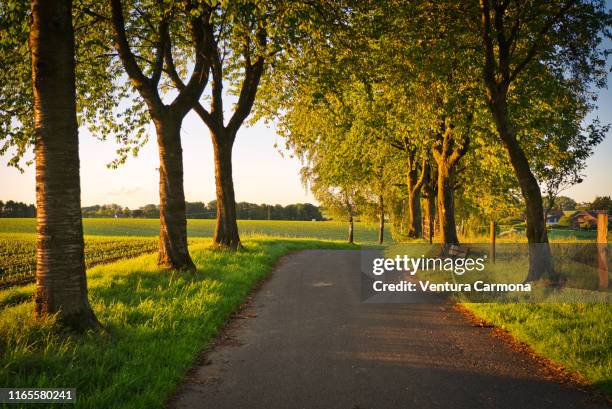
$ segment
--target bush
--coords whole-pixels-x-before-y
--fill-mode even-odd
[[[568,216],[562,216],[559,220],[557,224],[558,227],[561,228],[566,228],[570,227],[570,220]]]

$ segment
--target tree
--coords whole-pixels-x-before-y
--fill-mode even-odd
[[[580,125],[583,119],[583,115],[572,112],[568,115],[566,111],[575,109],[584,112],[583,103],[572,104],[570,98],[563,98],[563,106],[560,110],[562,115],[556,120],[554,125],[547,128],[553,130],[546,135],[546,159],[541,163],[535,163],[535,172],[544,188],[545,198],[544,204],[545,219],[557,203],[557,198],[561,192],[576,184],[582,183],[583,178],[583,172],[586,167],[586,161],[592,154],[595,146],[599,144],[604,139],[609,126],[600,126],[598,121],[591,125],[583,132]],[[574,105],[578,105],[577,109]]]
[[[488,121],[478,125],[478,118],[474,127],[470,144],[471,148],[464,158],[462,169],[458,179],[457,202],[456,212],[468,234],[478,234],[489,232],[491,221],[498,221],[505,218],[520,218],[523,213],[524,203],[521,199],[520,190],[518,186],[508,159],[494,131],[489,127],[484,126],[490,119],[487,110],[479,110],[478,115],[480,120]]]
[[[60,322],[70,328],[81,331],[99,325],[87,299],[87,286],[85,272],[83,231],[81,217],[78,142],[78,129],[76,109],[74,34],[72,23],[72,2],[68,0],[32,0],[32,21],[29,42],[31,51],[36,162],[37,232],[36,246],[37,250],[36,271],[35,313],[39,317],[56,313]]]
[[[295,2],[291,3],[273,0],[262,1],[243,0],[230,2],[212,2],[210,17],[204,27],[207,39],[203,52],[210,64],[212,77],[210,105],[206,109],[202,103],[195,104],[195,111],[209,129],[213,145],[215,169],[216,197],[216,222],[213,241],[217,246],[234,250],[240,248],[241,244],[237,224],[237,213],[233,177],[232,150],[239,130],[249,116],[255,102],[261,79],[265,69],[293,38],[299,35],[302,29],[313,24],[311,20],[316,14],[320,14],[323,4]],[[229,86],[230,93],[238,97],[230,118],[226,124],[224,112],[224,86]],[[181,90],[184,86],[176,73],[171,60],[169,60],[170,73],[176,87]]]
[[[566,196],[557,196],[555,199],[554,208],[558,208],[557,209],[566,211],[567,210],[575,210],[577,205],[577,202],[571,198]]]
[[[436,220],[437,216],[436,211],[437,183],[437,167],[429,160],[424,169],[423,190],[423,194],[422,196],[425,204],[423,207],[423,237],[430,243],[432,243],[435,231]]]
[[[603,36],[609,36],[610,13],[606,12],[604,2],[598,1],[561,0],[552,2],[481,0],[478,17],[473,20],[480,22],[477,31],[481,32],[482,55],[482,70],[487,93],[487,101],[496,125],[498,134],[509,156],[526,204],[527,236],[530,246],[530,261],[527,282],[543,278],[554,279],[555,276],[545,223],[541,192],[538,182],[531,169],[529,160],[517,136],[517,124],[512,115],[517,108],[513,103],[515,94],[519,94],[531,84],[537,83],[544,76],[553,75],[577,93],[585,93],[591,84],[602,86],[605,81],[605,59],[599,46]]]
[[[325,212],[328,216],[345,220],[348,224],[347,242],[353,244],[355,239],[354,234],[354,219],[358,214],[358,210],[356,206],[357,195],[356,188],[349,186],[331,186],[327,185],[319,178],[313,178],[310,183],[311,190],[316,198],[322,205]]]
[[[111,0],[112,17],[111,21],[114,43],[124,68],[132,84],[146,104],[150,116],[155,125],[160,161],[159,173],[160,179],[160,245],[158,263],[167,268],[186,270],[196,270],[189,254],[187,240],[187,228],[183,175],[182,150],[180,132],[182,122],[186,114],[195,106],[207,83],[210,63],[204,51],[208,42],[212,41],[211,34],[208,29],[213,7],[187,1],[182,9],[173,3],[157,2],[143,4],[148,7],[141,10],[143,3],[125,11],[121,0]],[[194,63],[190,78],[169,104],[164,103],[160,89],[165,85],[161,82],[166,60],[166,71],[171,71],[173,75],[177,75],[173,56],[172,31],[181,35],[186,24],[193,45]],[[155,45],[142,47],[142,43]],[[144,60],[146,69],[140,68]],[[184,17],[177,22],[177,16]],[[135,53],[134,48],[141,52]],[[130,45],[130,41],[137,46]]]
[[[209,129],[213,143],[217,205],[216,212],[216,222],[213,241],[216,245],[234,250],[241,247],[237,224],[236,206],[232,170],[232,150],[238,130],[249,115],[255,99],[259,82],[264,69],[264,64],[268,51],[267,17],[268,10],[256,2],[227,2],[223,7],[221,2],[211,8],[208,18],[204,25],[207,40],[202,51],[211,65],[212,79],[212,95],[210,109],[206,110],[200,103],[196,103],[195,110]],[[236,108],[226,126],[224,119],[223,96],[224,80],[237,76],[242,69],[243,79]],[[184,86],[176,74],[176,70],[171,69],[175,83],[181,90]],[[232,24],[225,24],[229,20]]]
[[[156,121],[156,129],[162,128],[165,136],[157,139],[160,145],[164,144],[165,148],[160,150],[160,195],[164,195],[160,235],[160,264],[170,267],[194,268],[187,251],[184,211],[184,200],[173,200],[182,195],[182,163],[180,143],[172,143],[170,127],[178,136],[179,121],[191,108],[187,102],[199,98],[199,94],[182,93],[170,107],[164,105],[156,88],[164,79],[159,64],[158,51],[168,49],[166,39],[170,32],[181,31],[181,37],[189,37],[189,19],[197,21],[197,12],[186,18],[185,10],[190,4],[162,2],[132,2],[124,17],[121,1],[102,2],[80,1],[72,8],[77,35],[75,41],[77,58],[76,67],[78,121],[99,138],[115,137],[123,146],[118,151],[119,156],[110,166],[116,166],[124,161],[129,153],[137,154],[138,150],[148,139],[143,136],[150,117],[146,111],[165,112],[162,120]],[[22,39],[27,32],[28,12],[23,8],[24,2],[13,2],[9,10],[0,9],[8,17],[0,19],[0,52],[2,56],[0,74],[0,91],[3,97],[0,104],[0,138],[5,142],[0,148],[0,154],[14,153],[8,164],[19,167],[19,162],[33,142],[32,106],[25,90],[31,89],[30,70],[26,42]],[[196,69],[190,79],[191,90],[205,87],[208,71],[203,62],[195,62]],[[129,66],[130,81],[124,81],[122,60]],[[147,98],[134,98],[132,86],[147,94]],[[181,52],[181,62],[187,64],[187,52]],[[113,39],[121,50],[118,54],[113,51]],[[130,32],[121,29],[126,17]],[[130,42],[138,52],[132,53]],[[161,84],[160,88],[167,90],[168,86]],[[109,5],[116,13],[109,12]],[[175,126],[168,126],[173,121]]]
[[[603,210],[608,212],[609,214],[612,213],[612,201],[610,197],[611,196],[597,196],[593,202],[591,203],[590,208],[593,210]]]
[[[438,211],[439,235],[440,242],[443,244],[459,244],[456,227],[455,218],[454,193],[457,181],[456,176],[458,161],[467,153],[470,139],[470,130],[471,124],[468,123],[465,130],[456,129],[456,124],[449,119],[445,119],[443,123],[440,125],[440,129],[436,136],[436,141],[433,148],[433,155],[437,165],[437,196],[436,207]],[[471,117],[468,121],[472,121]]]
[[[135,154],[146,141],[142,136],[148,122],[141,113],[141,104],[132,99],[129,82],[118,80],[122,73],[120,67],[113,63],[114,56],[109,50],[107,27],[99,23],[105,18],[89,9],[103,6],[103,2],[86,1],[74,2],[72,9],[75,38],[75,70],[77,94],[77,117],[80,125],[87,127],[97,138],[104,139],[113,137],[123,146],[117,150],[119,157],[113,161],[113,166],[124,161],[129,153]],[[28,45],[28,36],[30,25],[30,12],[29,1],[7,1],[0,4],[0,96],[0,155],[9,155],[8,165],[23,170],[22,159],[35,142],[32,99],[31,94],[32,67]],[[29,159],[24,165],[30,165]]]

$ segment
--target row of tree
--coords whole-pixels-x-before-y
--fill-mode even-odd
[[[6,202],[0,201],[0,218],[13,218],[32,217],[36,217],[36,207],[32,204],[28,204],[9,200]]]
[[[236,205],[236,214],[238,219],[253,220],[294,220],[309,221],[313,220],[320,221],[324,219],[319,207],[309,203],[300,203],[283,206],[279,204],[274,205],[239,202]],[[153,204],[148,204],[137,209],[132,209],[115,204],[82,206],[82,217],[89,218],[109,217],[128,218],[160,218],[160,206]],[[31,218],[36,217],[36,207],[32,204],[28,204],[10,200],[5,203],[0,200],[0,218]],[[202,202],[185,202],[187,218],[200,219],[215,219],[217,204],[214,200],[206,204]]]
[[[274,205],[264,204],[258,204],[246,202],[238,202],[236,205],[236,215],[238,219],[253,220],[299,220],[306,221],[315,220],[319,221],[323,219],[320,209],[315,205],[308,203],[300,203],[283,206],[279,204]],[[94,205],[81,208],[83,217],[154,218],[159,218],[160,214],[160,206],[153,204],[148,204],[137,209],[131,209],[115,204],[110,204],[106,205]],[[185,202],[187,218],[194,219],[214,219],[216,216],[217,202],[214,200],[208,203],[198,202]],[[26,216],[13,216],[16,217],[28,217]]]
[[[592,202],[586,202],[578,203],[574,200],[566,196],[558,196],[553,203],[551,207],[547,202],[551,209],[556,210],[566,211],[573,210],[603,210],[607,211],[612,214],[612,200],[610,196],[596,196]]]
[[[122,144],[111,166],[119,166],[130,154],[135,155],[147,140],[146,125],[153,122],[159,152],[160,234],[159,265],[166,268],[193,271],[195,267],[187,247],[186,217],[180,125],[189,111],[194,110],[209,130],[214,149],[216,196],[216,223],[213,240],[219,247],[235,250],[241,247],[236,221],[237,213],[232,175],[232,150],[238,131],[252,110],[265,68],[288,57],[320,32],[318,27],[330,27],[342,19],[347,10],[342,2],[259,0],[218,1],[214,0],[78,0],[32,0],[30,5],[20,0],[8,0],[0,3],[0,135],[3,142],[0,152],[12,154],[9,164],[20,168],[22,158],[32,145],[35,151],[37,205],[37,268],[36,315],[58,313],[59,321],[78,330],[98,325],[88,303],[83,254],[78,145],[79,125],[86,127],[97,137],[114,139]],[[235,103],[231,109],[223,105],[228,96],[235,96]]]
[[[586,117],[595,107],[596,89],[605,85],[607,70],[607,53],[601,42],[610,35],[611,14],[603,1],[558,0],[549,2],[500,0],[431,2],[427,1],[349,1],[339,24],[328,28],[320,36],[302,45],[299,54],[278,64],[262,91],[260,115],[276,118],[287,141],[287,147],[304,160],[303,176],[321,203],[344,214],[350,225],[358,211],[379,219],[382,241],[385,217],[391,219],[399,237],[432,239],[434,230],[440,243],[459,245],[456,220],[460,216],[467,225],[473,218],[485,223],[514,214],[525,214],[530,251],[529,280],[556,278],[548,241],[543,194],[551,205],[562,190],[581,181],[587,158],[604,138],[610,126]]]
[[[30,145],[35,147],[37,206],[37,314],[59,313],[59,320],[78,330],[98,325],[87,301],[81,217],[78,142],[79,123],[101,138],[114,138],[122,143],[115,166],[137,151],[146,140],[145,126],[153,121],[160,158],[160,266],[184,270],[196,269],[187,249],[186,216],[180,131],[184,116],[194,109],[208,129],[213,141],[217,200],[214,242],[229,249],[240,248],[232,173],[232,150],[237,133],[255,106],[259,117],[278,120],[290,147],[305,160],[304,179],[322,201],[342,205],[351,221],[356,207],[377,209],[382,231],[386,214],[391,214],[409,237],[421,236],[421,196],[425,218],[433,221],[435,208],[442,243],[456,243],[455,202],[460,196],[487,215],[522,200],[526,208],[528,241],[545,249],[531,254],[530,279],[553,274],[539,182],[553,191],[577,174],[606,130],[595,121],[586,129],[581,123],[592,107],[591,87],[605,85],[605,55],[599,43],[609,33],[610,17],[603,1],[559,0],[553,2],[498,0],[432,2],[399,0],[334,0],[316,1],[242,0],[228,1],[206,0],[32,0],[30,8],[21,0],[0,2],[0,137],[5,141],[0,151],[15,153],[10,163],[17,166]],[[232,109],[224,108],[224,99],[234,93],[236,102]],[[403,206],[406,222],[397,216]]]

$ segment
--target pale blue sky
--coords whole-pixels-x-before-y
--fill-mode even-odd
[[[299,175],[300,161],[285,154],[283,158],[273,144],[284,146],[284,142],[275,131],[261,122],[252,127],[243,127],[239,132],[234,149],[234,179],[237,200],[258,203],[286,204],[301,202],[316,202],[313,196],[303,188]],[[150,125],[150,139],[137,158],[130,158],[126,164],[116,169],[108,169],[105,165],[114,158],[117,146],[111,141],[101,142],[85,132],[80,133],[81,181],[83,205],[116,203],[133,208],[149,203],[158,203],[158,174],[156,170],[159,162],[153,127]],[[183,124],[183,139],[186,200],[209,202],[215,198],[213,155],[208,129],[195,114],[189,113]],[[562,193],[579,201],[592,201],[595,196],[612,195],[612,131],[597,148],[593,156],[589,158],[584,182]],[[6,166],[7,158],[0,157],[0,200],[13,200],[35,203],[35,183],[33,166],[28,167],[23,175],[17,170]],[[612,91],[605,89],[600,91],[598,115],[603,122],[612,122]],[[608,82],[612,87],[612,72],[608,77]]]

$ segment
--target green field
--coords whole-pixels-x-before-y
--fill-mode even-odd
[[[0,233],[0,285],[34,276],[36,268],[36,262],[35,233]],[[106,263],[123,258],[128,258],[140,255],[144,253],[158,251],[158,241],[156,237],[105,236],[85,236],[85,260],[87,268],[99,264]]]
[[[244,236],[263,235],[292,238],[313,238],[329,240],[346,240],[348,232],[348,226],[347,222],[329,221],[322,222],[302,221],[260,220],[238,220],[240,234]],[[83,222],[85,235],[106,236],[157,236],[159,232],[159,219],[99,218],[84,218]],[[0,233],[35,233],[35,218],[5,218],[0,220]],[[212,237],[216,220],[208,219],[188,219],[188,236],[193,237]],[[376,224],[355,223],[355,241],[359,243],[376,243],[378,239],[378,232]],[[385,232],[385,240],[392,241],[388,227]]]
[[[83,219],[85,238],[85,254],[87,267],[113,261],[122,258],[127,258],[154,251],[158,248],[159,219],[96,218]],[[35,269],[35,218],[2,218],[0,222],[0,286],[33,276]],[[280,221],[240,220],[239,227],[243,238],[263,235],[284,238],[312,238],[328,240],[345,240],[347,235],[347,223],[338,222]],[[212,237],[215,221],[207,219],[192,219],[188,221],[189,238]],[[355,241],[364,244],[373,244],[377,242],[378,234],[376,226],[363,223],[355,223]],[[387,231],[386,240],[391,241],[391,236]]]

